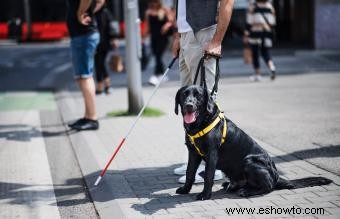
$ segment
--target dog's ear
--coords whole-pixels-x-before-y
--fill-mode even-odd
[[[215,103],[212,97],[209,93],[209,92],[206,88],[205,90],[206,106],[206,108],[209,113],[213,113]]]
[[[182,92],[186,87],[183,87],[179,89],[176,94],[175,101],[175,110],[174,110],[176,115],[178,115],[178,106],[180,103],[180,96]]]

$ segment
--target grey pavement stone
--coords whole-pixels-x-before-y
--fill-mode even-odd
[[[40,123],[39,110],[23,109],[19,110],[14,109],[9,111],[0,111],[0,218],[7,218],[60,218],[60,214],[57,205],[51,173]]]

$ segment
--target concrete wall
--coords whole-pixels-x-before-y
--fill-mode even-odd
[[[314,29],[314,39],[315,49],[340,49],[340,0],[315,0],[315,13],[314,20],[315,24]]]

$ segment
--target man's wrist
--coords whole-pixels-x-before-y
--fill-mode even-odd
[[[215,34],[212,39],[211,42],[217,44],[222,44],[222,42],[223,38]]]

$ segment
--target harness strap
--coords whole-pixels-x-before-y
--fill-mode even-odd
[[[196,150],[200,156],[205,156],[197,146],[195,142],[195,139],[203,136],[208,133],[222,120],[224,121],[223,126],[222,136],[220,145],[222,145],[225,141],[227,133],[227,125],[226,120],[224,116],[223,112],[220,112],[218,116],[212,123],[202,130],[193,135],[191,135],[187,134],[191,142],[194,146]]]

